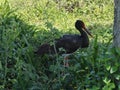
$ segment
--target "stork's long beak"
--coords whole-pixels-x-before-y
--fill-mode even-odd
[[[93,37],[93,36],[86,27],[83,27],[84,29],[87,33],[89,35],[92,37]]]

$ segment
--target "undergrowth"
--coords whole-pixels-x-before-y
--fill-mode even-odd
[[[119,90],[120,88],[120,74],[119,76],[120,68],[119,62],[120,56],[120,50],[113,47],[112,44],[112,37],[113,15],[113,0],[106,1],[104,0],[59,0],[27,0],[25,1],[11,0],[8,2],[7,0],[3,1],[0,6],[0,90]],[[80,49],[73,53],[69,58],[70,67],[66,68],[63,65],[63,56],[57,55],[53,57],[46,56],[42,57],[35,55],[34,53],[40,45],[47,42],[52,44],[54,39],[58,38],[64,34],[73,34],[78,33],[74,27],[74,23],[76,19],[82,19],[91,31],[94,37],[95,38],[90,38],[90,44],[88,48],[84,49]]]

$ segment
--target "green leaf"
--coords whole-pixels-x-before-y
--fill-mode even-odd
[[[111,67],[110,65],[106,65],[106,69],[109,71]]]
[[[114,83],[110,83],[106,85],[105,85],[102,90],[113,90],[115,88],[115,84]]]
[[[118,80],[120,80],[120,75],[115,75],[115,78]]]
[[[103,81],[107,84],[108,84],[112,81],[106,77],[105,78]]]
[[[112,68],[111,66],[110,72],[111,74],[117,71],[118,70],[117,66],[113,66]]]

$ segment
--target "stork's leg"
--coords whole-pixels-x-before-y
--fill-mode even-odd
[[[68,56],[66,56],[65,59],[65,67],[69,67],[68,58]]]
[[[69,67],[68,59],[69,55],[65,55],[64,58],[64,67]]]

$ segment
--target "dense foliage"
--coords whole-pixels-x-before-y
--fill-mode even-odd
[[[112,43],[113,16],[113,0],[54,0],[7,0],[2,0],[0,6],[0,90],[119,90],[120,88],[120,63],[119,65],[120,59],[120,50],[113,48]],[[71,34],[79,33],[74,29],[74,23],[76,19],[81,19],[85,22],[87,27],[93,34],[94,38],[90,38],[90,46],[85,49],[78,49],[75,53],[71,55],[69,59],[70,67],[67,68],[63,67],[63,56],[57,55],[53,56],[52,58],[46,55],[44,57],[40,57],[34,54],[35,50],[43,43],[47,42],[52,44],[55,38],[59,38],[61,36],[66,33]]]

